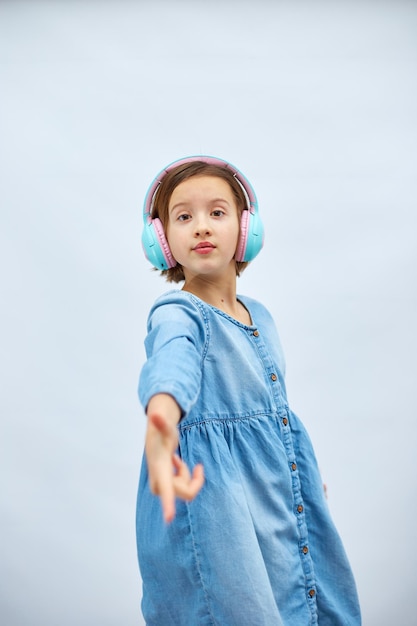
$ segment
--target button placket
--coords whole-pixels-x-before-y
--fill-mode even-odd
[[[266,375],[271,383],[278,383],[272,385],[271,389],[273,397],[277,410],[282,409],[287,407],[287,402],[284,390],[281,387],[279,383],[280,377],[280,372],[276,370],[277,365],[273,360],[259,330],[256,328],[249,330],[251,336],[253,339],[253,343],[256,347]]]
[[[291,425],[291,418],[285,394],[285,386],[281,389],[280,378],[280,372],[276,370],[277,365],[272,359],[262,337],[257,329],[251,329],[252,343],[256,347],[265,371],[275,403],[276,410],[280,412],[279,419],[281,437],[290,470],[292,489],[295,504],[294,514],[297,520],[299,556],[304,574],[305,593],[310,609],[312,620],[311,624],[317,624],[317,613],[315,591],[315,579],[313,563],[308,546],[308,530],[300,483],[300,477],[296,460]]]
[[[296,460],[292,437],[291,428],[282,428],[283,440],[287,454],[288,461],[292,479],[294,499],[296,504],[294,512],[297,518],[300,557],[305,579],[305,591],[310,607],[311,614],[313,619],[312,624],[317,624],[316,615],[317,610],[316,607],[315,576],[313,562],[308,544],[308,531],[305,510],[301,490],[299,470]]]

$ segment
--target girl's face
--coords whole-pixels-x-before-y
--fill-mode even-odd
[[[178,185],[171,195],[168,208],[168,223],[166,229],[169,246],[174,257],[183,267],[185,278],[198,275],[219,275],[232,270],[236,276],[234,257],[239,236],[239,218],[235,198],[229,185],[224,179],[203,175],[189,178]]]

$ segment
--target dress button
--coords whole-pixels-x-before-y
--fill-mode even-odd
[[[257,337],[259,336],[259,331],[257,330],[256,329],[253,333],[254,336]]]
[[[271,373],[271,379],[272,381],[276,381],[277,380],[277,376],[274,372],[272,375]]]
[[[313,598],[314,597],[316,592],[315,591],[314,589],[310,589],[308,593],[311,598]]]
[[[303,511],[303,507],[302,505],[298,505],[297,508],[298,513],[302,513]]]
[[[293,462],[291,466],[291,468],[294,472],[297,468],[297,466],[295,462]]]
[[[283,418],[282,423],[283,421],[283,423],[285,427],[288,423],[288,419],[287,418]]]
[[[309,551],[307,546],[304,546],[302,549],[303,554],[307,554],[308,552]]]

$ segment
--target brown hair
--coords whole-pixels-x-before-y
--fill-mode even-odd
[[[248,205],[247,199],[244,191],[241,185],[235,177],[232,171],[222,166],[207,163],[203,161],[194,161],[179,165],[168,172],[163,178],[155,194],[151,210],[151,218],[160,218],[165,231],[169,216],[168,209],[171,196],[174,190],[179,184],[188,179],[195,176],[210,176],[219,178],[226,181],[230,187],[236,202],[239,218]],[[168,282],[181,282],[185,278],[182,267],[178,262],[176,266],[167,270],[162,270],[161,275],[165,276]],[[236,275],[239,276],[242,271],[247,267],[248,262],[240,262],[236,261]]]

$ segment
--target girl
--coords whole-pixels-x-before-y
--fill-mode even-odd
[[[158,299],[150,312],[146,342],[147,361],[140,376],[139,395],[149,421],[138,495],[137,524],[138,557],[143,581],[142,609],[148,626],[308,626],[359,626],[360,613],[354,580],[340,539],[330,517],[313,449],[304,427],[288,405],[284,381],[285,364],[277,332],[269,312],[256,300],[236,295],[236,278],[263,247],[263,232],[254,191],[243,175],[228,162],[202,155],[175,162],[162,171],[153,182],[145,199],[143,244],[146,255],[169,281],[183,282],[182,290],[173,290]]]

